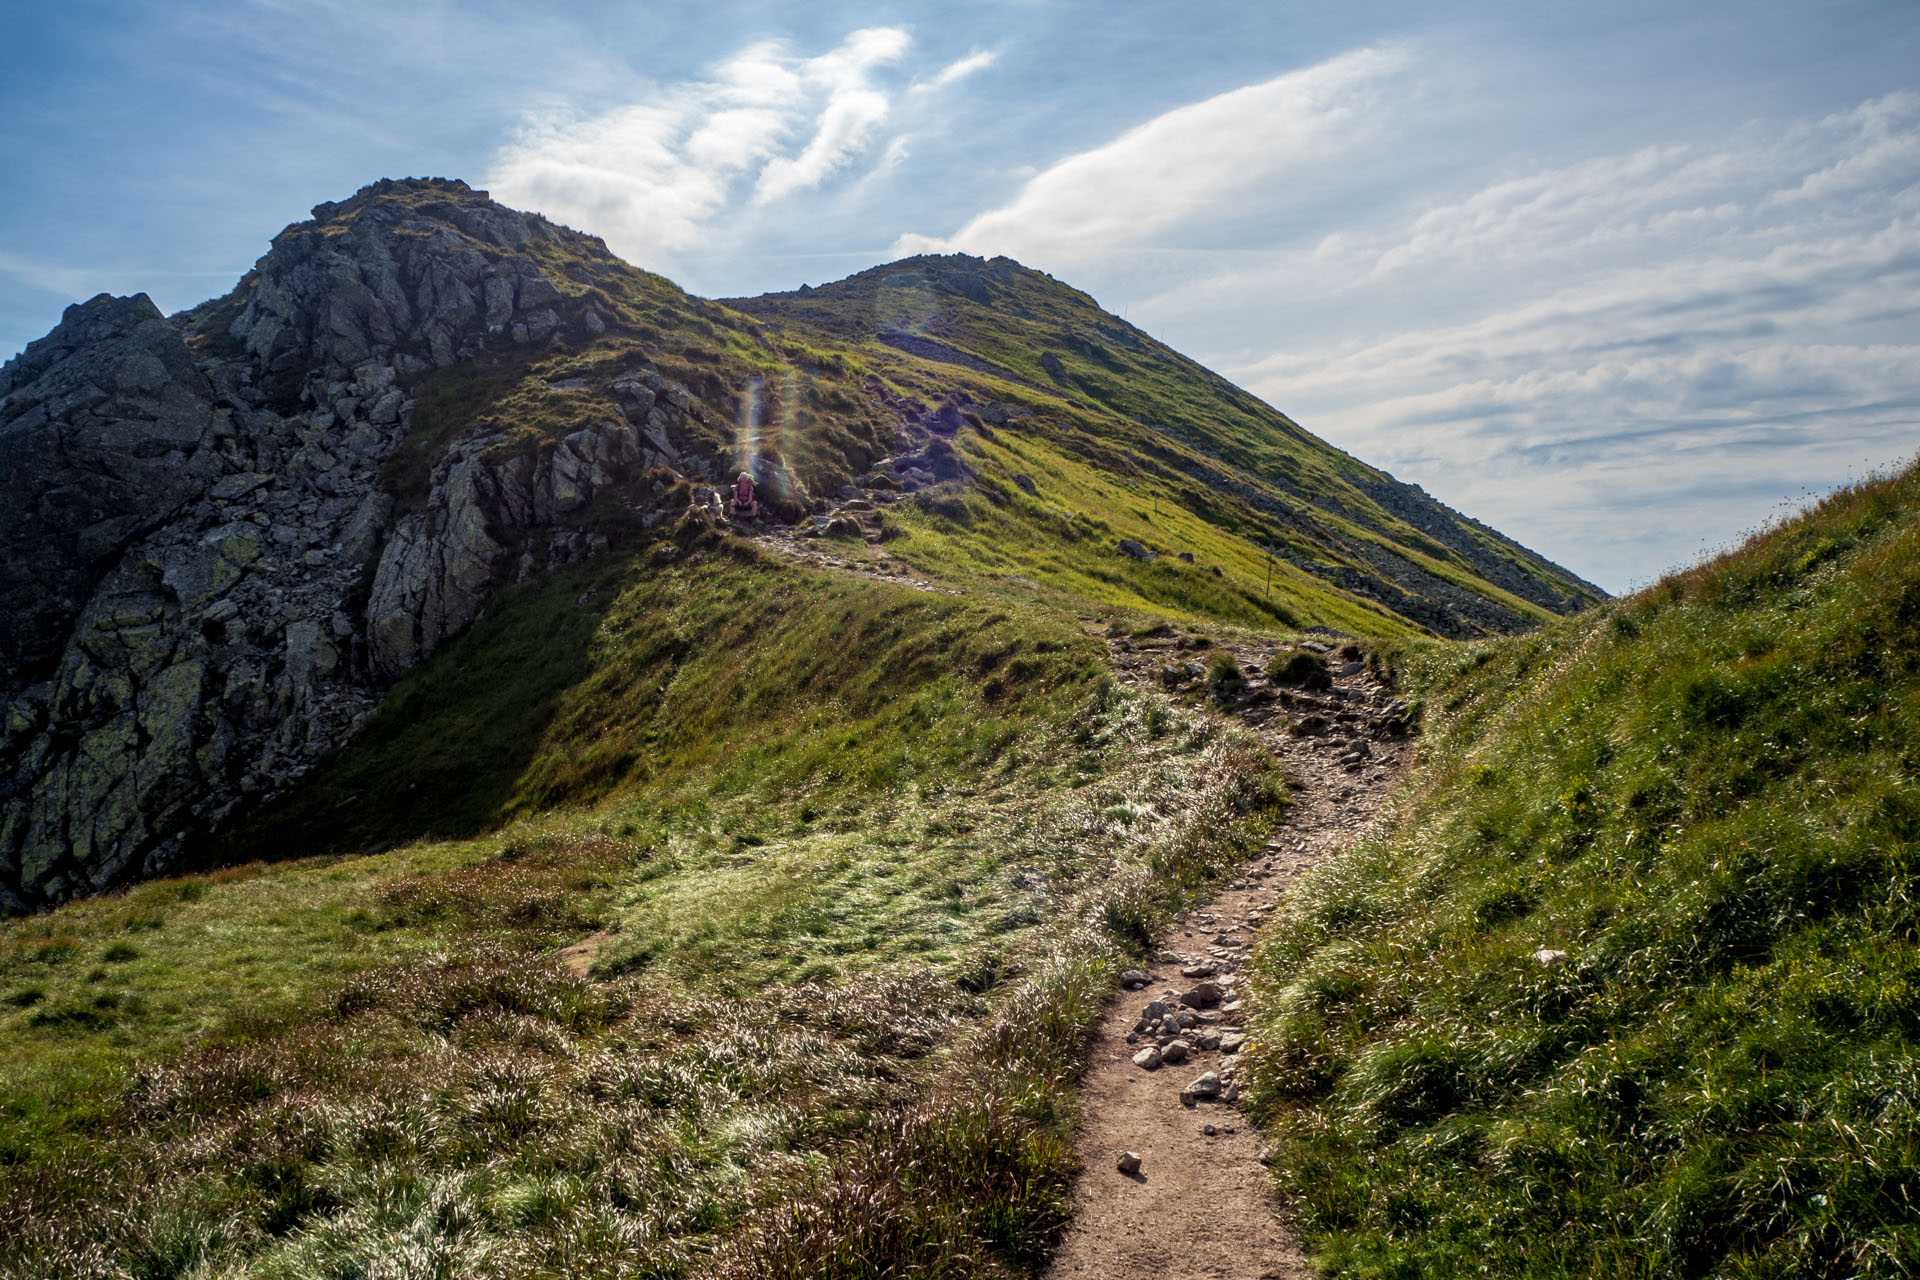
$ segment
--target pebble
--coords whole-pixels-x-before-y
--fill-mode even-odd
[[[1139,1172],[1142,1164],[1141,1157],[1136,1153],[1128,1151],[1121,1153],[1116,1162],[1116,1169],[1123,1174],[1135,1174]]]
[[[1241,972],[1265,921],[1279,917],[1276,908],[1266,903],[1242,902],[1218,911],[1194,910],[1179,919],[1175,931],[1190,949],[1184,956],[1163,948],[1154,956],[1157,964],[1175,966],[1188,988],[1166,988],[1144,1007],[1128,1043],[1147,1041],[1133,1057],[1134,1064],[1149,1071],[1193,1060],[1195,1054],[1219,1052],[1218,1071],[1206,1071],[1186,1083],[1177,1093],[1182,1106],[1191,1110],[1204,1100],[1232,1105],[1241,1097],[1234,1070],[1250,1039],[1239,1024],[1247,985]],[[1327,734],[1322,742],[1308,744],[1327,766],[1337,754],[1350,773],[1376,764],[1375,747],[1365,736],[1378,725],[1369,701],[1378,703],[1382,696],[1335,686],[1317,706],[1327,714],[1316,727]],[[1283,885],[1295,871],[1288,856],[1306,851],[1305,841],[1273,843],[1266,859],[1241,869],[1226,888],[1245,893]],[[1120,985],[1131,991],[1149,986],[1155,979],[1146,969],[1129,969],[1120,975]],[[1531,955],[1537,964],[1549,969],[1564,961],[1567,953],[1542,947]],[[1208,1123],[1197,1126],[1210,1139],[1239,1132],[1234,1123]],[[1122,1154],[1117,1167],[1129,1175],[1141,1168],[1138,1155]],[[1273,1165],[1276,1149],[1268,1145],[1257,1151],[1261,1165]],[[1338,791],[1343,802],[1359,793],[1354,786]],[[1351,664],[1342,677],[1363,669]]]

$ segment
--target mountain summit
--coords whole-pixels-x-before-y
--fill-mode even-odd
[[[898,558],[963,590],[1020,591],[1224,622],[1463,636],[1514,631],[1601,598],[1592,585],[1308,434],[1284,416],[1051,279],[1003,258],[916,257],[815,289],[715,304],[618,260],[597,239],[504,207],[456,180],[380,181],[286,229],[229,295],[167,318],[145,296],[92,298],[0,371],[0,702],[0,908],[33,909],[203,857],[212,834],[291,788],[374,711],[393,682],[474,624],[507,588],[598,556],[666,566],[708,537],[684,517],[714,485],[752,469],[773,519],[866,528]]]

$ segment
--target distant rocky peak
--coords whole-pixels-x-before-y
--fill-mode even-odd
[[[349,200],[315,206],[313,219],[285,228],[240,287],[238,313],[227,330],[272,377],[297,369],[337,378],[374,359],[408,372],[446,366],[510,345],[543,344],[573,323],[595,331],[588,304],[569,307],[566,293],[528,251],[549,244],[590,259],[609,257],[603,242],[553,224],[541,216],[508,209],[456,179],[404,179],[370,183]]]
[[[652,501],[687,505],[679,475],[716,476],[693,395],[632,352],[606,396],[536,458],[483,421],[458,423],[404,509],[381,471],[409,436],[419,390],[436,371],[520,365],[587,346],[619,323],[638,276],[593,239],[506,207],[455,180],[380,181],[284,230],[233,292],[169,319],[145,296],[96,298],[69,308],[60,325],[0,370],[0,757],[0,913],[38,907],[170,867],[237,808],[285,790],[368,714],[391,679],[473,623],[500,582],[565,565],[609,546],[607,534],[579,524],[595,495],[627,485],[626,513]]]
[[[409,177],[400,179],[382,178],[363,186],[345,200],[324,202],[313,207],[311,216],[315,222],[328,222],[350,217],[370,207],[435,202],[451,205],[493,205],[488,191],[475,189],[461,179]]]

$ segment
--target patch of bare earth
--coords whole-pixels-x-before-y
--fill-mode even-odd
[[[599,951],[612,935],[604,930],[590,935],[580,941],[559,949],[554,955],[573,977],[584,979],[590,976],[591,967]]]
[[[844,572],[871,580],[940,594],[959,595],[958,590],[928,580],[884,550],[872,503],[864,499],[841,501],[823,515],[809,517],[793,527],[772,520],[735,526],[735,530],[753,538],[763,547],[784,558],[810,567]]]
[[[1397,735],[1397,703],[1360,665],[1333,658],[1334,688],[1315,692],[1269,685],[1260,674],[1272,652],[1244,648],[1235,655],[1251,681],[1230,711],[1260,734],[1279,759],[1292,785],[1293,804],[1269,843],[1218,896],[1189,910],[1171,927],[1156,958],[1110,1003],[1094,1031],[1082,1086],[1081,1173],[1073,1190],[1074,1221],[1047,1274],[1049,1278],[1154,1276],[1157,1280],[1260,1280],[1311,1275],[1270,1187],[1261,1138],[1238,1109],[1234,1079],[1245,964],[1257,930],[1304,868],[1354,842],[1371,823],[1411,757],[1411,746]],[[1201,680],[1209,653],[1179,650],[1170,639],[1110,641],[1116,672],[1135,683]],[[1140,1159],[1136,1173],[1117,1167],[1128,1153]]]

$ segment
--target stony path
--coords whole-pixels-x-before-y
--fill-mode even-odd
[[[864,501],[839,503],[829,515],[810,518],[800,526],[788,526],[772,521],[745,530],[764,548],[793,561],[815,567],[851,573],[873,580],[935,593],[957,595],[961,592],[926,579],[884,550],[878,530],[870,523],[871,504]],[[822,537],[818,531],[837,524],[850,536]]]
[[[1074,1222],[1048,1273],[1048,1278],[1150,1276],[1160,1280],[1250,1280],[1311,1275],[1269,1191],[1261,1140],[1238,1110],[1233,1076],[1244,967],[1257,929],[1303,868],[1354,841],[1379,813],[1381,803],[1409,760],[1411,747],[1393,736],[1392,698],[1355,665],[1334,660],[1335,687],[1318,693],[1272,689],[1260,676],[1232,711],[1264,738],[1291,779],[1294,801],[1285,824],[1222,893],[1176,920],[1151,968],[1133,972],[1094,1030],[1082,1087],[1081,1174],[1073,1190]],[[1209,653],[1180,651],[1169,639],[1110,642],[1115,669],[1136,684],[1202,672]],[[1235,652],[1243,670],[1259,671],[1272,651],[1242,649]],[[1117,1167],[1128,1153],[1140,1158],[1137,1172]]]
[[[1223,707],[1262,738],[1286,771],[1293,798],[1285,823],[1222,892],[1176,919],[1150,967],[1130,972],[1093,1031],[1081,1088],[1081,1127],[1076,1147],[1083,1170],[1073,1189],[1073,1222],[1045,1279],[1147,1277],[1159,1280],[1304,1280],[1312,1274],[1270,1190],[1261,1139],[1239,1110],[1234,1079],[1245,966],[1257,931],[1304,869],[1353,842],[1380,817],[1383,802],[1411,761],[1412,747],[1401,735],[1400,706],[1357,662],[1341,660],[1337,640],[1309,646],[1328,655],[1331,688],[1275,687],[1262,674],[1278,646],[1232,650],[1249,683]],[[860,503],[817,521],[849,520],[861,537],[818,538],[777,524],[753,532],[763,547],[794,561],[922,590],[958,594],[923,578],[887,554]],[[1107,640],[1115,675],[1136,686],[1183,687],[1204,681],[1213,650],[1187,648],[1170,630],[1159,636]]]

